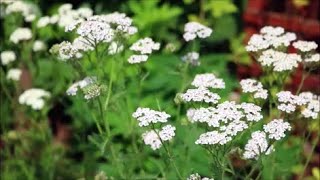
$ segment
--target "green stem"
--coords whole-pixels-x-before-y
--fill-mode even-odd
[[[167,148],[165,144],[162,140],[159,134],[156,130],[153,123],[152,124],[152,128],[154,132],[156,132],[157,135],[167,154],[170,162],[174,168],[176,172],[176,173],[178,176],[180,180],[183,180],[183,178],[180,173],[171,154]]]
[[[250,178],[253,174],[257,168],[258,167],[258,163],[256,164],[255,165],[251,170],[247,176],[246,175],[245,180],[250,180]]]
[[[102,103],[100,97],[98,97],[98,103],[100,115],[101,121],[105,123],[105,126],[108,136],[110,136],[110,127],[106,119],[105,118],[102,106]],[[97,122],[98,129],[101,135],[102,132],[102,129],[99,122]]]
[[[113,146],[111,145],[110,147],[111,155],[113,159],[115,162],[116,169],[117,169],[121,179],[125,179],[127,178],[124,178],[124,174],[122,173],[121,168],[119,165],[117,157],[115,154]]]
[[[304,82],[306,78],[307,77],[308,77],[311,71],[311,70],[312,69],[308,70],[306,74],[304,73],[302,74],[302,78],[298,88],[296,92],[296,94],[300,93],[301,90],[304,84]],[[305,70],[305,65],[303,65],[303,70]]]
[[[13,98],[10,94],[9,89],[8,91],[6,84],[5,86],[5,81],[4,83],[3,79],[5,76],[5,74],[3,70],[1,68],[1,74],[2,78],[1,76],[0,79],[1,86],[5,94],[8,98],[10,101],[11,102],[13,102]]]
[[[312,157],[312,155],[313,155],[319,140],[319,134],[318,134],[314,144],[313,144],[311,152],[307,159],[306,163],[305,164],[302,172],[300,177],[299,178],[299,179],[303,179],[304,174],[310,161]]]
[[[113,73],[114,65],[114,60],[112,59],[111,65],[110,80],[109,78],[108,90],[107,97],[106,101],[104,105],[104,109],[107,111],[111,95],[112,91],[113,80],[113,76],[114,72]]]

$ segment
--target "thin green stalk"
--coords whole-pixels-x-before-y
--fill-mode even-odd
[[[2,89],[3,90],[5,94],[8,98],[10,101],[11,102],[13,102],[13,98],[10,94],[8,89],[7,88],[7,87],[4,82],[3,80],[3,76],[2,78],[1,76],[0,81]],[[5,72],[4,74],[3,70],[1,70],[1,75],[4,76]]]
[[[303,179],[304,174],[311,159],[313,155],[319,140],[319,134],[318,134],[314,144],[313,144],[311,152],[307,159],[307,160],[305,164],[302,172],[299,178],[299,179]]]
[[[304,73],[303,72],[301,81],[296,92],[296,94],[300,93],[301,90],[304,84],[305,79],[308,77],[311,71],[311,69],[306,72],[308,73]],[[303,69],[304,71],[305,69],[305,65],[302,66],[304,66]]]
[[[174,168],[176,172],[176,173],[178,176],[180,180],[183,180],[183,178],[180,173],[171,154],[167,148],[165,144],[162,140],[159,134],[156,130],[153,123],[152,124],[152,128],[157,135],[167,154],[170,162]]]
[[[110,128],[108,123],[106,119],[105,121],[105,118],[103,110],[101,100],[99,96],[98,99],[98,103],[100,115],[101,121],[104,122],[106,127],[105,126],[108,136],[110,136]],[[100,125],[99,121],[96,121],[98,129],[100,134],[102,134],[102,129]]]
[[[221,179],[223,180],[225,175],[225,160],[223,157],[222,165],[223,169],[222,167],[222,172]]]
[[[104,106],[105,111],[107,111],[111,95],[112,91],[113,80],[113,76],[114,72],[113,73],[114,65],[114,61],[112,58],[111,62],[112,60],[111,65],[111,69],[109,82],[108,87],[107,99],[106,100]]]
[[[113,146],[111,145],[110,147],[111,155],[114,160],[116,164],[115,163],[116,169],[117,169],[121,179],[127,179],[123,177],[125,176],[121,170],[121,167],[120,169],[117,157],[114,152]]]
[[[250,180],[250,178],[258,167],[258,163],[256,164],[255,165],[248,174],[245,178],[245,180]]]
[[[262,174],[262,171],[259,171],[259,173],[256,178],[256,180],[259,180]]]

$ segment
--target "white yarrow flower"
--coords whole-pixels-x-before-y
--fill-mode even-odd
[[[305,62],[319,62],[320,60],[320,54],[318,53],[311,55],[304,59]]]
[[[19,69],[17,69],[13,68],[15,69],[10,69],[8,72],[6,77],[8,80],[19,81],[22,73],[23,72]]]
[[[263,117],[261,113],[261,107],[251,103],[243,103],[242,102],[241,107],[244,111],[246,117],[248,121],[256,121],[254,122],[260,121]]]
[[[225,133],[220,133],[217,131],[209,131],[211,132],[207,132],[200,135],[200,137],[196,140],[195,144],[206,145],[213,145],[218,144],[223,145],[227,143],[233,139]]]
[[[135,64],[145,62],[148,60],[148,56],[146,55],[131,55],[128,60],[129,63],[131,64]]]
[[[200,64],[199,57],[199,53],[195,52],[188,52],[187,54],[181,57],[182,61],[187,62],[185,63],[189,63],[194,66],[199,66]]]
[[[273,145],[269,147],[266,135],[266,133],[261,131],[256,131],[251,134],[251,138],[245,146],[243,156],[246,159],[258,159],[258,157],[262,154],[266,154],[266,155],[270,154],[273,149]]]
[[[8,15],[12,13],[21,13],[21,14],[26,22],[30,22],[34,20],[36,17],[35,11],[34,9],[35,7],[29,3],[23,2],[25,1],[15,0],[17,1],[12,1],[7,7],[5,11],[6,14]]]
[[[254,98],[257,98],[266,99],[268,96],[267,90],[263,89],[262,83],[257,81],[258,80],[252,79],[244,79],[240,81],[240,84],[243,92],[246,93],[253,93]]]
[[[153,130],[149,131],[148,131],[142,134],[142,139],[143,137],[144,142],[146,145],[150,145],[153,150],[155,150],[159,149],[162,145],[161,141],[157,133]]]
[[[302,52],[309,52],[313,50],[316,50],[318,46],[314,41],[304,41],[301,40],[294,42],[293,45],[296,49],[298,49]]]
[[[25,91],[20,95],[18,100],[20,104],[24,105],[31,106],[32,109],[37,110],[41,110],[44,106],[45,102],[45,98],[46,98],[50,97],[50,93],[42,89],[33,88]]]
[[[288,122],[284,122],[283,119],[274,119],[274,120],[270,122],[266,125],[263,126],[264,131],[267,133],[269,138],[272,139],[279,140],[285,137],[285,132],[291,130],[291,127],[289,123]]]
[[[12,51],[2,51],[0,57],[1,55],[1,63],[4,65],[6,65],[16,60],[16,56],[14,52]]]
[[[219,102],[217,101],[220,100],[220,96],[218,94],[210,92],[208,89],[204,88],[198,88],[196,89],[188,89],[186,92],[186,93],[181,94],[180,98],[181,97],[183,101],[188,102],[202,102],[211,103],[215,104]]]
[[[17,28],[10,36],[9,40],[15,44],[17,44],[21,41],[23,41],[30,40],[32,37],[32,33],[30,29],[28,28]]]
[[[161,132],[160,130],[159,135],[161,139],[161,140],[165,141],[169,141],[170,140],[175,136],[175,132],[176,128],[174,126],[170,125],[165,125],[167,126],[162,127]]]
[[[184,28],[184,32],[183,37],[186,41],[190,41],[195,39],[197,37],[202,39],[206,38],[210,36],[212,32],[212,29],[201,24],[197,22],[189,22],[185,24]]]
[[[141,108],[139,107],[132,115],[132,117],[138,120],[139,124],[139,126],[143,127],[144,126],[148,126],[153,123],[157,123],[159,122],[164,123],[168,121],[168,118],[172,117],[168,114],[164,112],[161,112],[153,110],[149,108]]]
[[[199,87],[207,88],[224,89],[225,87],[225,82],[221,79],[216,77],[214,74],[210,73],[206,73],[204,74],[200,74],[196,75],[192,83],[191,84],[196,87],[201,88]]]
[[[33,51],[35,52],[42,51],[46,49],[46,45],[43,41],[39,40],[36,40],[33,45]]]
[[[77,93],[79,89],[81,89],[84,95],[84,98],[88,100],[96,97],[100,95],[101,91],[101,87],[97,84],[97,78],[94,76],[90,77],[87,77],[82,80],[78,81],[73,84],[67,89],[66,94],[70,96],[75,96]]]
[[[38,20],[37,25],[38,28],[46,27],[49,23],[50,25],[50,17],[49,16],[46,16],[42,17]]]
[[[133,44],[130,48],[130,50],[136,51],[141,53],[142,54],[151,54],[153,50],[159,50],[160,48],[160,43],[158,43],[154,42],[151,38],[147,37],[148,38],[144,38],[139,40]]]

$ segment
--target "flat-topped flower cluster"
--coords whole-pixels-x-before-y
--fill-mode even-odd
[[[208,73],[204,73],[206,74],[198,74],[194,79],[191,84],[197,88],[192,89],[188,89],[185,93],[180,94],[179,97],[185,102],[203,102],[216,104],[220,100],[220,96],[216,93],[211,92],[208,88],[217,89],[223,89],[225,88],[225,84],[223,80],[219,78],[217,78],[214,74]]]
[[[285,137],[285,132],[291,130],[291,126],[288,122],[284,122],[283,119],[274,119],[274,120],[263,126],[263,131],[256,131],[251,134],[251,137],[245,146],[244,149],[243,157],[246,159],[258,159],[262,154],[267,155],[269,155],[274,149],[273,144],[270,143],[272,139],[274,144],[275,140],[276,141],[280,140]]]
[[[277,92],[277,96],[279,104],[277,107],[279,110],[288,113],[292,113],[296,111],[296,109],[300,109],[301,113],[301,115],[305,118],[317,119],[319,115],[320,109],[320,96],[314,95],[313,93],[309,92],[303,92],[298,95],[294,95],[289,91],[282,91],[278,93]]]
[[[290,71],[298,67],[298,63],[314,63],[320,61],[320,54],[315,52],[318,45],[312,41],[303,41],[299,40],[295,42],[296,38],[295,34],[290,32],[286,32],[282,27],[278,27],[266,26],[261,29],[259,34],[254,34],[250,39],[246,47],[247,51],[253,53],[257,60],[263,67],[272,69],[276,72]],[[292,45],[299,53],[287,53],[287,48]]]
[[[149,108],[141,108],[139,107],[132,115],[133,118],[137,119],[138,122],[140,127],[144,127],[151,126],[152,130],[144,132],[142,135],[143,140],[146,145],[150,145],[153,150],[157,150],[158,149],[162,146],[165,141],[169,141],[175,136],[175,132],[176,128],[174,126],[170,125],[166,125],[164,126],[160,129],[155,129],[155,124],[160,123],[166,123],[171,116],[168,114],[164,112],[156,111]]]

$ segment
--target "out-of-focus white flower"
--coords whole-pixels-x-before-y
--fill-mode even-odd
[[[225,88],[225,82],[221,79],[216,77],[214,74],[210,73],[206,73],[204,74],[200,74],[196,75],[192,83],[191,84],[196,87],[200,88],[201,87],[206,88],[223,89]]]
[[[76,38],[75,38],[72,44],[72,47],[77,51],[82,51],[87,52],[85,51],[90,51],[94,50],[94,48],[92,44],[90,44],[90,42],[88,40],[81,36],[80,36]]]
[[[49,23],[50,25],[50,17],[49,16],[46,16],[42,17],[38,20],[37,25],[38,28],[46,27]]]
[[[195,39],[196,37],[201,38],[201,39],[206,38],[210,36],[213,30],[199,23],[195,22],[189,22],[185,24],[184,28],[184,32],[183,37],[186,41],[190,41]]]
[[[316,49],[319,46],[313,41],[304,41],[300,40],[295,42],[294,41],[293,46],[297,49],[298,49],[302,52],[309,52]]]
[[[146,55],[132,55],[128,58],[128,62],[131,64],[135,64],[137,63],[146,62],[148,60],[148,56]]]
[[[303,60],[306,62],[319,62],[320,60],[320,54],[318,53],[311,55]]]
[[[45,98],[46,98],[50,97],[50,93],[42,89],[34,88],[24,91],[21,95],[20,95],[18,100],[20,104],[24,105],[31,106],[32,109],[37,110],[41,110],[44,106],[45,102]]]
[[[199,66],[200,64],[199,57],[199,53],[195,52],[188,52],[186,55],[182,56],[181,60],[182,58],[182,62],[183,61],[187,63],[189,63],[194,66]]]
[[[24,19],[26,22],[30,22],[34,20],[36,17],[35,11],[35,7],[29,3],[23,2],[25,1],[16,0],[9,4],[6,9],[6,14],[17,13],[21,13],[24,18]]]
[[[72,58],[77,58],[79,53],[78,49],[75,48],[71,43],[67,41],[65,41],[61,42],[58,46],[59,47],[58,54],[59,58],[64,61],[68,60]]]
[[[270,146],[269,148],[268,142],[266,138],[266,133],[261,131],[256,131],[251,134],[251,138],[245,146],[243,157],[246,159],[258,159],[258,157],[262,154],[266,154],[266,155],[270,154],[273,150],[273,146]]]
[[[17,28],[10,36],[10,41],[14,43],[15,44],[19,43],[21,41],[30,40],[32,37],[32,33],[30,29],[28,28]]]
[[[39,40],[36,40],[33,45],[33,51],[36,52],[46,50],[46,45],[43,41]]]
[[[10,4],[16,1],[17,0],[1,0],[0,3],[1,4]]]
[[[8,80],[19,81],[22,73],[23,72],[19,69],[17,69],[13,68],[15,69],[10,69],[7,74],[7,76],[6,76]]]
[[[198,88],[196,89],[188,89],[186,92],[186,93],[181,94],[180,98],[181,97],[183,101],[188,102],[199,102],[214,103],[214,104],[218,103],[218,100],[220,100],[220,96],[218,94],[210,92],[208,89],[204,88]]]
[[[92,9],[91,9],[87,7],[82,7],[76,10],[79,16],[83,18],[91,17],[93,14],[93,13]]]
[[[148,38],[144,38],[139,40],[133,44],[130,48],[130,50],[136,51],[141,53],[142,54],[151,54],[153,50],[159,50],[160,48],[160,43],[158,43],[154,42],[151,38],[147,37]]]
[[[6,65],[16,60],[16,56],[14,52],[12,51],[2,51],[0,57],[1,55],[1,63],[4,65]]]
[[[124,50],[124,46],[119,42],[115,42],[113,41],[108,48],[108,52],[111,56],[112,55],[122,52]]]
[[[288,122],[284,122],[283,119],[274,119],[266,125],[263,126],[264,131],[268,134],[269,139],[272,139],[279,140],[285,137],[285,132],[291,130],[291,127],[289,123]]]
[[[79,87],[79,86],[78,82],[77,82],[73,84],[67,89],[66,94],[70,96],[75,96],[77,94]]]
[[[141,127],[150,125],[152,123],[156,123],[160,122],[163,123],[167,122],[167,119],[170,118],[170,115],[164,112],[161,112],[153,110],[149,108],[141,108],[139,107],[131,116],[139,121],[139,126],[141,126]]]
[[[274,36],[278,36],[284,33],[285,32],[283,28],[281,27],[274,27],[270,26],[266,26],[260,29],[260,33],[263,34]]]
[[[59,15],[56,14],[50,17],[50,23],[52,24],[56,24],[59,20]]]
[[[254,98],[257,98],[266,99],[268,95],[267,90],[263,89],[262,83],[257,81],[253,79],[244,79],[240,81],[240,84],[243,92],[246,93],[254,93]]]

